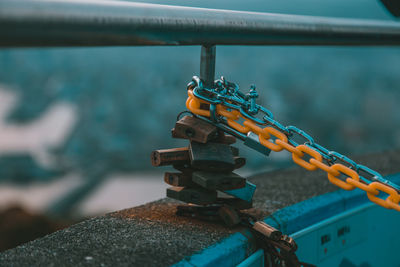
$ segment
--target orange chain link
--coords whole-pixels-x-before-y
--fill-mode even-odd
[[[327,172],[328,178],[331,183],[345,190],[351,190],[358,188],[366,192],[369,200],[385,208],[400,211],[400,196],[398,192],[391,187],[379,182],[374,182],[367,184],[362,182],[358,173],[345,165],[338,163],[330,166],[324,163],[322,155],[317,151],[310,147],[303,144],[302,145],[294,146],[289,143],[286,134],[272,127],[268,127],[262,128],[252,121],[242,116],[238,110],[228,110],[228,108],[220,104],[216,105],[216,114],[225,117],[229,126],[245,135],[250,131],[258,135],[260,143],[271,150],[277,152],[285,150],[291,153],[293,161],[300,166],[310,171],[314,171],[320,169]],[[201,104],[208,104],[207,102],[194,96],[192,90],[188,90],[188,98],[186,102],[186,107],[193,113],[205,117],[210,117],[210,110],[201,109]],[[385,200],[377,196],[382,192],[388,194]],[[307,161],[303,159],[305,153],[311,158]],[[342,174],[346,176],[345,180],[339,178]],[[276,137],[275,141],[271,140],[271,136]],[[243,120],[243,124],[239,124],[238,120]]]

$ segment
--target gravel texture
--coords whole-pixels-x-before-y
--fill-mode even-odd
[[[164,266],[172,264],[193,253],[209,246],[232,233],[240,230],[240,228],[230,229],[219,223],[210,223],[188,218],[178,217],[174,214],[178,203],[167,199],[163,199],[145,205],[108,214],[104,216],[93,218],[67,228],[0,254],[0,266],[149,266]],[[329,183],[326,175],[319,171],[309,172],[294,166],[294,168],[255,175],[250,180],[258,186],[255,194],[253,214],[263,217],[279,209],[318,195],[337,190],[337,188]],[[366,165],[384,174],[388,174],[400,172],[400,150],[383,154],[355,157],[356,162]]]

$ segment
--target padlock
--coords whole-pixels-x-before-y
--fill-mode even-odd
[[[232,151],[232,153],[234,157],[238,157],[239,155],[239,149],[237,147],[231,146],[230,147]]]
[[[151,157],[152,165],[155,166],[159,166],[177,164],[182,164],[189,163],[190,159],[188,149],[188,147],[183,147],[181,148],[177,148],[160,150],[156,150],[152,152]]]
[[[212,190],[229,190],[236,189],[244,187],[246,183],[246,179],[237,174],[232,172],[228,173],[212,172],[198,171],[192,172],[192,181],[197,184],[207,189]]]
[[[235,198],[218,197],[216,202],[217,204],[228,205],[233,207],[238,210],[240,210],[249,209],[253,207],[253,203],[241,199]]]
[[[252,202],[253,196],[256,189],[256,186],[248,181],[246,181],[246,183],[245,187],[237,189],[231,190],[223,190],[223,192],[234,197],[241,199],[248,202]]]
[[[172,137],[177,138],[183,138],[202,143],[207,143],[208,141],[217,137],[217,128],[213,125],[202,120],[191,116],[184,116],[183,118],[176,122],[175,126],[172,130]]]
[[[217,193],[216,191],[212,191],[201,188],[176,187],[171,187],[167,189],[167,197],[173,198],[187,203],[191,203],[199,205],[204,205],[211,204],[215,202],[217,197]]]
[[[271,150],[261,144],[259,140],[259,136],[254,133],[250,131],[251,132],[248,132],[247,136],[244,141],[244,145],[245,145],[267,156],[270,154]]]
[[[181,216],[200,219],[200,220],[213,221],[219,221],[220,219],[220,215],[219,217],[218,211],[220,207],[218,206],[204,206],[184,205],[186,206],[179,205],[177,208],[176,215]]]
[[[241,220],[236,210],[230,206],[223,206],[219,209],[218,213],[221,218],[227,226],[231,227],[237,225],[241,222]]]
[[[186,139],[186,137],[187,136],[183,135],[175,130],[175,128],[172,128],[171,130],[171,134],[172,138]]]
[[[191,186],[195,185],[193,184],[191,175],[187,173],[167,172],[164,175],[164,181],[168,184],[174,186],[182,187],[187,186]]]
[[[187,174],[191,174],[191,173],[196,170],[192,168],[191,169],[190,162],[191,161],[187,162],[186,162],[182,164],[173,164],[173,168],[177,170]]]
[[[235,167],[233,168],[238,169],[242,167],[246,164],[246,158],[240,157],[234,157],[235,165]]]
[[[282,232],[269,225],[262,221],[258,221],[256,222],[255,222],[252,228],[264,236],[274,241],[278,241],[280,240],[282,236]]]
[[[230,145],[236,143],[236,138],[233,136],[225,133],[221,130],[218,130],[218,134],[217,137],[211,142],[215,142]]]
[[[235,163],[233,154],[231,149],[229,145],[216,143],[208,143],[204,144],[191,141],[189,148],[189,154],[191,162],[191,167],[201,170],[206,171],[224,172],[228,172],[232,171],[235,167]]]

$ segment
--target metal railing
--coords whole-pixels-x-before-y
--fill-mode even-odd
[[[42,0],[0,0],[0,46],[4,47],[55,46],[120,46],[149,45],[400,45],[400,23],[386,21],[331,18],[222,10],[162,5],[116,1],[82,1],[70,0],[66,1]]]
[[[216,45],[380,45],[400,45],[400,23],[387,21],[332,18],[223,10],[161,5],[118,1],[34,0],[0,0],[0,47],[26,47],[111,46],[161,46],[202,45],[200,75],[206,86],[214,83]],[[89,182],[65,198],[53,205],[53,213],[62,213],[67,211],[100,182],[95,176],[102,176],[96,172]]]

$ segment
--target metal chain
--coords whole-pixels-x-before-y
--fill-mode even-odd
[[[352,190],[356,188],[366,191],[368,198],[373,202],[385,208],[400,211],[400,186],[393,183],[383,178],[381,174],[365,166],[358,164],[349,158],[335,151],[331,151],[316,143],[312,137],[304,131],[294,126],[284,126],[273,118],[272,112],[254,102],[258,95],[253,85],[248,95],[239,91],[239,86],[222,78],[214,82],[214,88],[204,88],[201,79],[195,76],[188,85],[188,98],[185,106],[193,113],[199,116],[210,118],[213,122],[225,124],[230,131],[245,134],[252,132],[258,135],[260,143],[271,150],[277,152],[286,150],[292,153],[292,158],[295,163],[308,170],[313,171],[320,169],[326,172],[331,183],[345,190]],[[303,145],[296,142],[294,137],[304,139]],[[377,196],[383,192],[388,195],[385,199]],[[305,153],[311,158],[307,162],[304,158]],[[209,109],[204,109],[203,105],[209,105]]]

